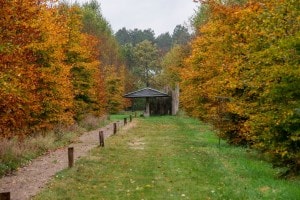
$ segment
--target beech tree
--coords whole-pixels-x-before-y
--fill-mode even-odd
[[[90,10],[83,8],[78,5],[70,5],[49,0],[7,1],[0,0],[0,19],[0,93],[0,137],[10,138],[15,137],[23,137],[30,133],[50,130],[57,126],[74,124],[74,119],[79,120],[88,115],[100,116],[106,113],[108,99],[106,93],[105,78],[111,79],[105,72],[106,65],[113,66],[114,76],[120,79],[119,91],[117,100],[121,106],[125,103],[121,96],[125,83],[125,74],[117,43],[107,22],[102,19],[95,1],[91,3]],[[87,23],[87,17],[94,20]]]
[[[182,89],[182,103],[188,113],[199,118],[216,124],[217,119],[222,119],[222,126],[219,126],[220,136],[227,139],[229,143],[241,145],[250,145],[263,151],[271,157],[274,164],[288,166],[291,173],[298,173],[300,164],[299,143],[299,115],[298,111],[299,105],[299,79],[299,24],[295,19],[299,19],[299,10],[296,6],[297,2],[288,0],[278,1],[267,1],[263,0],[253,1],[244,4],[229,2],[222,3],[213,0],[204,2],[209,11],[207,19],[199,28],[198,34],[192,44],[192,53],[186,60],[185,68],[181,71]],[[227,98],[226,102],[220,103],[219,97]],[[220,112],[220,105],[223,110]]]
[[[39,24],[35,24],[38,20],[40,14],[38,5],[34,1],[30,1],[18,3],[19,2],[0,0],[0,12],[2,13],[0,17],[0,94],[0,133],[2,137],[11,137],[12,132],[19,134],[20,129],[24,127],[27,123],[31,123],[33,119],[30,115],[31,111],[38,112],[39,108],[37,104],[37,95],[35,92],[38,81],[36,69],[34,65],[35,59],[34,53],[27,47],[29,45],[40,36],[39,28]]]
[[[156,79],[162,87],[169,86],[170,88],[174,88],[181,80],[180,71],[184,69],[185,65],[185,61],[184,63],[185,58],[189,55],[190,51],[190,47],[188,46],[175,45],[163,58],[161,62],[162,70],[162,72]]]
[[[51,4],[51,1],[40,1],[39,3],[35,1],[20,2],[12,1],[3,1],[1,4],[1,13],[5,13],[0,21],[2,29],[1,38],[1,44],[4,44],[1,54],[1,81],[4,86],[1,98],[6,98],[2,102],[1,130],[3,136],[8,137],[20,134],[22,136],[30,131],[34,131],[43,129],[47,129],[60,122],[68,124],[73,121],[71,112],[69,112],[72,108],[72,95],[69,77],[69,67],[63,64],[64,55],[63,48],[67,41],[66,34],[67,36],[66,24],[61,16],[57,11],[56,7],[48,7],[47,4]]]
[[[98,70],[100,70],[98,78],[100,82],[100,86],[102,89],[98,91],[99,97],[102,100],[100,105],[101,109],[99,110],[103,110],[110,113],[115,113],[120,110],[124,107],[126,103],[122,96],[125,90],[125,84],[128,74],[124,72],[124,60],[121,53],[120,47],[117,41],[109,24],[102,15],[101,12],[99,3],[94,0],[83,5],[83,31],[87,33],[92,35],[100,41],[93,51],[97,52],[101,52],[98,55],[99,61],[98,66]],[[113,87],[115,92],[116,93],[111,93]]]

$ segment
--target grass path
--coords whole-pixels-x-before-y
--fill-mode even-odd
[[[200,123],[196,120],[185,117],[153,117],[144,119],[135,120],[136,126],[128,131],[124,131],[106,140],[106,148],[97,148],[91,151],[88,157],[83,158],[77,162],[75,167],[69,170],[65,170],[57,174],[55,178],[42,193],[35,197],[35,199],[116,199],[151,199],[155,200],[166,199],[266,199],[300,199],[300,180],[281,180],[276,178],[278,171],[272,169],[271,165],[259,159],[255,153],[242,148],[231,147],[223,142],[220,149],[217,140],[209,126]]]

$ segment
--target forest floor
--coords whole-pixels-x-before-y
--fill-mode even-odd
[[[5,192],[10,192],[11,198],[13,200],[24,200],[29,199],[33,196],[37,194],[47,183],[50,179],[54,177],[56,173],[68,167],[68,147],[74,147],[74,159],[75,161],[84,156],[92,149],[99,146],[99,131],[104,131],[104,137],[107,138],[113,134],[113,123],[112,123],[104,127],[93,131],[88,132],[84,134],[78,138],[77,142],[71,144],[67,147],[61,148],[54,151],[49,152],[45,155],[39,157],[26,166],[22,167],[15,172],[10,175],[0,178],[0,193]],[[134,126],[134,122],[130,123],[123,128],[123,122],[118,122],[117,125],[118,129],[126,129],[130,128]]]

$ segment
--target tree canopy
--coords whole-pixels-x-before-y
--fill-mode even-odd
[[[34,132],[46,131],[58,126],[72,124],[88,115],[101,116],[111,111],[109,104],[113,102],[117,105],[114,109],[121,109],[125,103],[122,97],[125,85],[125,73],[122,59],[119,52],[119,47],[113,35],[109,24],[102,16],[97,1],[92,1],[81,6],[75,4],[59,3],[49,0],[8,1],[0,0],[1,24],[0,35],[0,125],[0,137],[12,138],[17,136],[23,137]],[[118,80],[117,89],[113,96],[109,95],[112,70]]]
[[[193,40],[191,54],[185,58],[184,69],[180,71],[181,77],[182,99],[182,105],[188,113],[203,120],[213,122],[220,131],[219,135],[233,144],[252,146],[268,154],[274,164],[288,166],[292,173],[299,172],[300,162],[299,108],[300,104],[299,98],[300,93],[299,48],[300,35],[299,28],[299,6],[297,1],[291,0],[278,1],[274,0],[240,1],[210,1],[203,1],[202,8],[196,16],[197,34]]]
[[[190,39],[191,35],[186,27],[182,25],[177,25],[174,30],[173,35],[170,35],[170,33],[163,33],[156,37],[154,31],[150,29],[142,30],[136,29],[132,30],[128,30],[125,28],[118,30],[115,35],[118,41],[121,46],[121,53],[125,61],[127,67],[131,74],[131,78],[134,79],[133,84],[126,88],[135,89],[146,86],[147,82],[153,86],[161,86],[162,82],[158,79],[161,72],[161,61],[164,56],[175,46],[180,45],[186,45]]]
[[[138,82],[145,87],[145,86],[149,87],[151,82],[152,80],[153,82],[153,77],[159,73],[160,71],[159,57],[158,50],[155,44],[154,44],[147,40],[143,40],[145,41],[139,43],[133,48],[133,52],[134,62],[135,66],[133,70],[133,74],[139,77]]]

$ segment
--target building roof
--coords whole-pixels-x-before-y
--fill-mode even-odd
[[[147,87],[148,88],[144,88],[130,93],[124,95],[125,98],[138,98],[155,97],[169,97],[169,95],[163,92]]]

